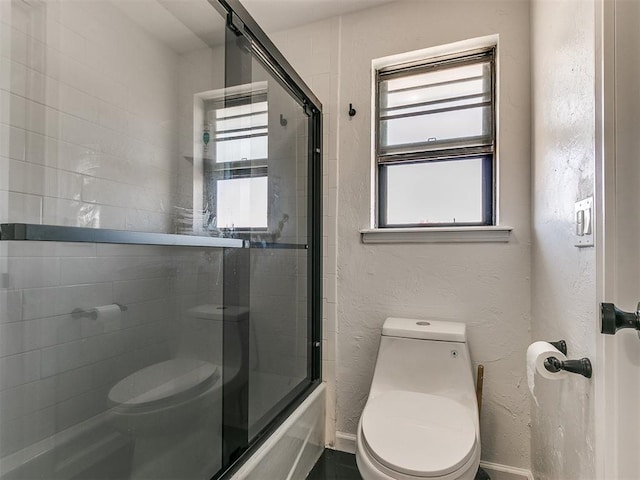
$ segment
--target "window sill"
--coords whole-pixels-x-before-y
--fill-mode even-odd
[[[360,230],[362,243],[371,244],[390,243],[509,243],[512,227],[506,226],[467,226],[465,227],[435,227],[413,228],[398,228],[364,229]]]

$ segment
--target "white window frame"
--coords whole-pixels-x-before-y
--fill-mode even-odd
[[[432,59],[445,56],[458,55],[474,50],[492,48],[496,49],[494,56],[494,140],[493,163],[493,197],[492,202],[493,216],[491,225],[465,226],[429,226],[390,228],[378,228],[378,174],[377,135],[372,135],[371,144],[372,160],[370,227],[361,229],[363,243],[445,243],[506,242],[510,241],[511,227],[499,223],[499,170],[498,166],[499,152],[499,89],[498,34],[488,36],[391,56],[373,60],[371,73],[372,91],[377,93],[371,96],[371,112],[372,132],[376,132],[378,122],[377,111],[378,105],[377,90],[377,70],[395,65],[414,63],[425,63]]]

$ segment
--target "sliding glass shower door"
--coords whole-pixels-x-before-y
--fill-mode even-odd
[[[217,221],[223,229],[249,242],[249,251],[235,251],[228,257],[227,270],[241,272],[236,283],[247,295],[235,295],[235,300],[250,312],[250,327],[246,341],[248,356],[242,374],[243,388],[225,393],[226,415],[225,438],[237,440],[225,443],[224,459],[230,461],[265,430],[291,401],[311,384],[313,376],[311,365],[313,342],[311,293],[312,243],[313,229],[319,226],[310,219],[312,182],[310,172],[313,168],[315,141],[311,134],[314,123],[312,107],[295,93],[261,55],[252,42],[233,26],[227,33],[227,59],[234,65],[227,65],[225,99],[212,104],[208,115],[215,144],[212,160],[205,177],[209,210],[218,212]]]
[[[234,467],[281,420],[284,411],[319,382],[320,288],[320,128],[321,106],[236,0],[218,1],[196,0],[0,0],[0,479],[211,479]]]
[[[249,417],[249,439],[253,438],[273,419],[292,396],[298,394],[311,375],[309,362],[311,347],[308,304],[310,249],[310,225],[308,217],[309,185],[308,165],[310,117],[300,102],[255,59],[251,62],[253,83],[265,84],[268,94],[268,157],[264,179],[266,191],[264,195],[268,213],[266,231],[255,231],[252,236],[250,275],[251,280],[250,301],[252,316],[252,334],[250,338]]]

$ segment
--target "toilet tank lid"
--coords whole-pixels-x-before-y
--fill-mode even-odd
[[[413,319],[390,317],[384,322],[382,336],[429,340],[448,341],[466,343],[466,324],[462,322],[458,322],[437,320]]]

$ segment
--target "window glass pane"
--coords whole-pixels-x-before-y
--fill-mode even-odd
[[[427,103],[414,103],[390,108],[383,111],[381,116],[383,120],[392,119],[408,114],[417,114],[438,113],[436,112],[455,107],[469,106],[467,107],[481,106],[486,102],[491,102],[490,94],[483,94],[482,96],[462,97]]]
[[[385,147],[418,145],[427,148],[432,145],[437,145],[442,148],[442,142],[450,142],[452,146],[457,146],[480,142],[484,140],[490,141],[488,129],[490,122],[491,106],[468,108],[437,113],[429,113],[385,120],[381,122],[381,134]],[[382,153],[386,153],[390,149],[382,147]]]
[[[396,164],[383,166],[386,184],[382,186],[386,192],[386,225],[412,225],[442,223],[483,223],[483,195],[482,191],[483,165],[483,158],[472,159],[406,164]]]
[[[464,80],[476,77],[487,75],[489,62],[446,68],[444,68],[428,72],[404,76],[388,80],[389,87],[389,91],[396,91],[404,89],[433,85],[445,82]]]
[[[267,228],[267,176],[262,177],[245,178],[218,180],[217,185],[217,227],[222,228]]]
[[[476,76],[462,79],[453,79],[437,84],[425,84],[412,87],[403,88],[399,88],[397,84],[403,80],[415,79],[416,77],[424,80],[425,75],[418,75],[414,77],[404,78],[383,82],[387,84],[382,88],[384,93],[381,105],[383,109],[422,102],[436,101],[446,99],[464,96],[485,94],[490,93],[490,84],[486,80],[489,76],[490,70],[487,73],[480,76]],[[445,73],[454,74],[456,69],[451,69],[441,73]]]
[[[468,65],[445,67],[427,72],[413,74],[381,81],[379,104],[380,128],[379,140],[381,153],[392,153],[397,150],[409,147],[424,149],[459,147],[474,145],[490,145],[492,141],[491,103],[492,99],[491,62],[485,62]]]

